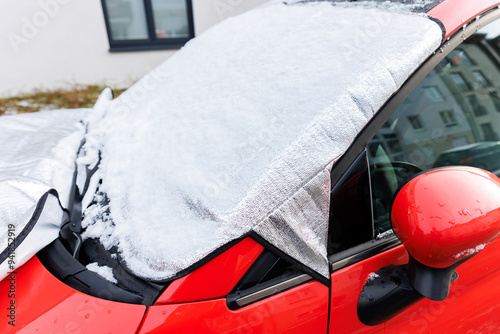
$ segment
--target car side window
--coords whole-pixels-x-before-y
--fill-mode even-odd
[[[396,191],[416,174],[434,168],[457,165],[465,165],[486,169],[500,177],[500,19],[475,33],[447,55],[416,87],[376,133],[361,153],[336,183],[331,192],[331,197],[328,254],[332,262],[347,258],[373,246],[374,241],[387,239],[393,236],[390,221],[390,209]]]
[[[372,195],[373,218],[375,238],[383,238],[390,229],[389,215],[390,205],[397,190],[411,177],[417,173],[438,167],[457,165],[465,165],[486,169],[500,176],[500,41],[499,30],[488,26],[466,40],[435,67],[400,106],[369,143],[367,147]]]

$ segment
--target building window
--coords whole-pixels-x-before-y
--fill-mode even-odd
[[[425,128],[424,127],[422,121],[419,115],[412,115],[407,117],[413,129],[417,130]]]
[[[457,125],[457,123],[453,110],[448,110],[444,111],[441,111],[440,114],[441,119],[446,127],[450,127],[456,125]]]
[[[491,86],[490,85],[490,84],[488,80],[487,80],[482,72],[478,70],[474,70],[473,73],[474,77],[479,84],[483,87]]]
[[[456,51],[455,51],[463,62],[468,66],[472,66],[476,65],[474,61],[462,50],[460,49],[456,49]]]
[[[101,0],[103,8],[111,51],[127,51],[151,49],[178,48],[185,44],[188,40],[194,37],[194,31],[191,0]]]
[[[478,64],[472,59],[471,59],[465,51],[457,48],[457,49],[451,52],[446,58],[448,63],[452,66],[457,66],[461,64],[466,64],[464,65],[471,67],[471,66],[475,66]]]
[[[498,140],[498,136],[496,132],[494,130],[491,123],[487,123],[483,124],[480,124],[481,129],[483,132],[485,142],[486,141],[496,141]]]
[[[470,90],[470,87],[460,73],[451,73],[450,75],[452,79],[461,91],[466,91]]]
[[[500,112],[500,96],[498,92],[496,91],[493,92],[492,91],[490,95],[495,107],[498,112]]]
[[[488,113],[486,108],[482,105],[480,103],[476,95],[471,95],[467,97],[467,98],[475,116],[482,116],[487,114]]]
[[[428,98],[433,102],[441,102],[445,101],[445,99],[443,95],[437,86],[431,86],[427,87],[424,87],[424,90]]]

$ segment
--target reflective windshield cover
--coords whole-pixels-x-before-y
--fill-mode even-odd
[[[441,43],[442,31],[437,24],[424,16],[415,14],[401,4],[379,8],[348,5],[334,6],[329,2],[286,3],[274,1],[240,16],[228,19],[199,36],[115,100],[103,100],[96,107],[89,125],[84,155],[79,161],[91,168],[99,164],[84,200],[83,238],[97,238],[109,251],[114,251],[131,272],[148,280],[167,280],[183,274],[196,263],[235,240],[249,234],[256,235],[302,264],[318,275],[327,278],[329,274],[326,249],[331,168],[371,117],[408,77]]]

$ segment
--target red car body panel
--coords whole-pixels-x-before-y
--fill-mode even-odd
[[[457,280],[451,284],[449,297],[442,301],[434,301],[425,298],[385,324],[385,332],[396,333],[437,333],[441,334],[448,333],[500,333],[500,307],[500,285],[498,279],[500,272],[500,267],[493,259],[497,259],[500,252],[500,239],[496,240],[468,261],[464,263],[456,269],[459,276]]]
[[[328,300],[329,288],[315,280],[256,303],[235,311],[229,310],[226,304],[226,299],[221,299],[181,304],[163,305],[153,306],[149,308],[144,322],[138,334],[181,333],[280,333],[300,334],[309,333],[326,333],[328,322]]]
[[[457,270],[459,277],[451,286],[448,298],[443,301],[433,301],[425,298],[410,307],[392,319],[378,326],[369,326],[362,324],[357,315],[357,307],[360,293],[370,274],[385,266],[406,264],[408,260],[407,250],[402,246],[393,249],[335,272],[331,275],[332,285],[330,328],[330,333],[455,333],[500,333],[500,317],[494,317],[500,310],[500,284],[498,284],[498,275],[500,275],[500,266],[490,260],[500,253],[500,240],[496,239],[493,243],[489,245],[470,260],[461,265]]]
[[[234,287],[262,251],[263,247],[251,238],[246,238],[223,253],[210,261],[198,269],[187,275],[172,282],[158,299],[155,304],[166,304],[205,300],[225,297]]]
[[[408,255],[403,245],[388,251],[377,255],[368,259],[339,270],[335,272],[331,275],[331,302],[330,333],[376,333],[383,332],[383,326],[377,326],[373,327],[362,324],[357,315],[357,307],[360,294],[370,274],[387,265],[400,265],[408,263]]]
[[[50,274],[35,256],[20,268],[15,275],[15,282],[9,282],[9,276],[0,283],[1,307],[3,313],[0,329],[0,333],[24,333],[28,334],[39,333],[104,333],[129,334],[136,333],[146,310],[145,305],[137,305],[114,302],[90,296],[79,292],[69,287]],[[15,317],[15,326],[9,325],[6,315],[11,300],[15,301],[15,309],[12,313]],[[16,294],[11,299],[6,297],[12,293]]]
[[[498,0],[448,0],[441,3],[432,9],[426,14],[441,21],[446,29],[445,39],[449,37],[458,30],[460,29],[467,23],[478,15],[487,10],[500,4]]]

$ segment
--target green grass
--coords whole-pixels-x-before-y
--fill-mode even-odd
[[[28,94],[23,94],[15,97],[5,98],[0,98],[0,115],[34,112],[41,110],[52,109],[77,108],[88,108],[93,106],[99,95],[105,87],[96,85],[75,86],[70,90],[41,90]],[[125,89],[113,89],[115,97],[119,96]]]

